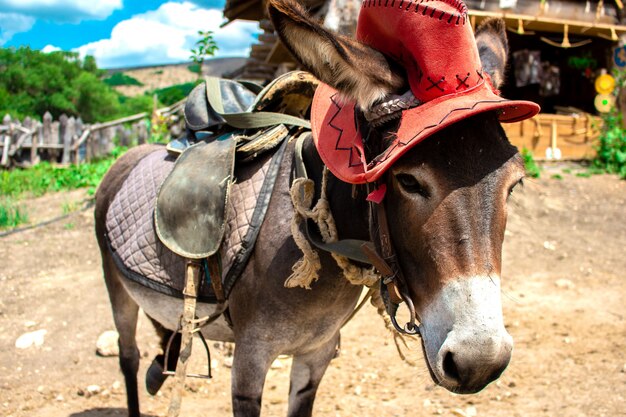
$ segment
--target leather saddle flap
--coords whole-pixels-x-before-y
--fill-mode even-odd
[[[218,137],[209,142],[201,142],[186,149],[177,160],[174,168],[159,189],[155,211],[155,223],[157,234],[162,243],[175,253],[188,258],[199,259],[213,255],[219,248],[225,231],[225,209],[233,176],[236,142],[230,133]]]

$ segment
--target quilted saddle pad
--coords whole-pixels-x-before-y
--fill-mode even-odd
[[[133,169],[114,198],[106,217],[107,240],[116,265],[128,279],[168,295],[183,297],[185,258],[175,254],[159,241],[154,226],[154,209],[159,188],[174,166],[175,159],[164,148],[148,155]],[[251,249],[245,242],[254,242],[268,204],[279,167],[283,148],[275,152],[269,152],[250,163],[238,165],[235,171],[235,180],[231,187],[229,202],[226,209],[227,226],[219,252],[222,260],[222,279],[227,296],[246,263]],[[209,280],[202,277],[199,300],[206,302],[216,302]]]

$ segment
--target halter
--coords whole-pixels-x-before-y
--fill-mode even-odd
[[[416,314],[414,305],[409,293],[407,285],[392,244],[385,207],[383,201],[377,202],[370,201],[370,236],[374,241],[374,245],[365,242],[361,247],[373,266],[378,270],[382,277],[381,282],[381,294],[388,314],[395,329],[401,334],[414,335],[420,335],[419,327],[416,323]],[[404,301],[409,311],[409,321],[402,327],[397,323],[396,315],[399,305]],[[370,183],[369,189],[374,188]]]

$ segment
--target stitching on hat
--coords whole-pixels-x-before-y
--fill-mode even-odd
[[[456,88],[456,90],[458,90],[463,86],[467,88],[471,87],[467,84],[467,83],[468,78],[470,77],[470,73],[468,72],[466,76],[463,78],[459,77],[458,73],[457,75],[456,73],[456,78],[459,83]]]
[[[426,88],[426,92],[427,91],[433,88],[436,88],[443,92],[445,91],[439,84],[445,81],[445,76],[442,76],[438,81],[434,81],[429,77],[427,77],[427,79],[431,84],[430,86]]]
[[[481,68],[479,71],[477,68],[476,73],[478,74],[479,78],[478,82],[477,80],[477,85],[482,81],[484,80],[483,72],[485,71]]]
[[[414,6],[414,13],[420,13],[425,16],[429,13],[428,16],[434,18],[437,11],[442,12],[438,17],[438,19],[443,21],[448,12],[440,10],[433,6],[423,5],[423,3],[431,1],[441,1],[446,3],[456,9],[459,13],[449,13],[450,17],[446,21],[450,25],[456,16],[455,25],[463,24],[465,26],[467,14],[467,7],[464,2],[457,0],[399,0],[398,9],[408,11]],[[362,8],[373,7],[379,6],[383,7],[381,0],[376,5],[376,0],[362,0]],[[385,0],[384,7],[395,7],[395,0],[391,0],[391,4],[389,0]],[[405,4],[407,5],[403,8]]]
[[[418,137],[425,131],[433,128],[438,126],[444,122],[451,114],[457,111],[471,111],[477,106],[481,104],[498,103],[506,101],[505,98],[501,100],[487,100],[475,102],[473,106],[469,107],[459,108],[452,110],[441,119],[437,124],[426,126],[407,141],[405,142],[398,140],[390,147],[386,149],[383,153],[373,158],[368,164],[368,169],[376,165],[385,161],[390,157],[392,153],[397,147],[406,146],[411,143],[414,139]],[[522,116],[518,119],[522,120]]]
[[[340,147],[339,144],[342,138],[343,133],[343,129],[333,124],[334,120],[339,114],[343,108],[343,106],[341,106],[336,102],[335,97],[337,96],[337,92],[330,97],[330,99],[333,104],[337,109],[334,115],[329,119],[328,126],[329,126],[339,132],[335,146],[335,150],[342,151],[349,151],[348,167],[354,167],[359,165],[359,163],[352,164],[354,146],[346,147]]]

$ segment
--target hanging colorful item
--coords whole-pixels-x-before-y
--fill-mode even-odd
[[[620,68],[626,67],[626,46],[621,46],[614,49],[614,53],[613,56],[615,65]]]
[[[595,88],[597,93],[601,95],[606,95],[612,93],[615,88],[615,81],[614,77],[607,73],[601,75],[596,79],[595,84]]]
[[[608,113],[615,104],[615,98],[613,95],[605,94],[597,94],[594,100],[594,106],[598,112],[603,113]]]

